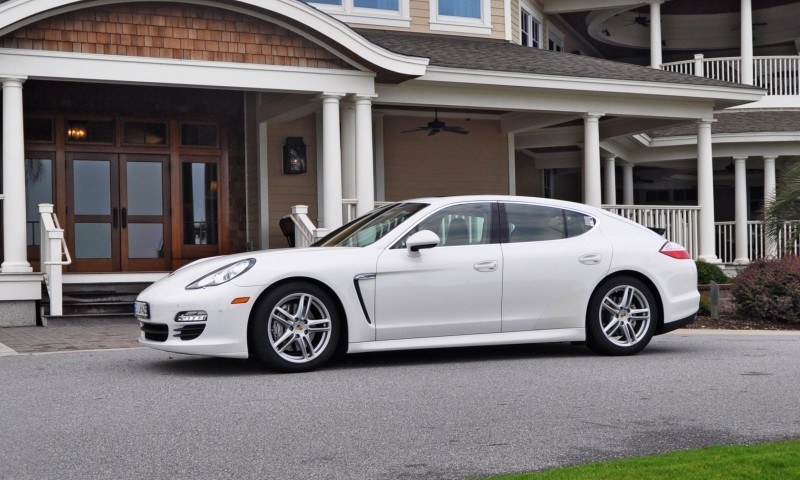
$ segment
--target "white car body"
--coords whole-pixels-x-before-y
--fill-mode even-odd
[[[347,352],[546,342],[579,341],[587,340],[587,309],[596,287],[615,274],[638,278],[653,291],[659,315],[654,334],[666,332],[692,321],[698,309],[695,262],[673,258],[660,252],[668,240],[637,224],[597,208],[575,203],[528,197],[494,196],[468,196],[410,200],[402,203],[428,204],[374,243],[363,247],[317,247],[250,252],[205,259],[183,267],[144,290],[136,301],[148,303],[148,318],[140,318],[143,327],[166,329],[166,340],[157,342],[143,332],[139,340],[142,345],[172,352],[247,359],[252,353],[248,343],[248,326],[254,306],[270,289],[287,281],[300,279],[326,288],[339,304],[346,325],[342,333]],[[587,232],[573,237],[542,241],[437,247],[413,252],[406,248],[391,248],[423,219],[446,207],[470,203],[497,203],[548,206],[594,218]],[[243,259],[256,259],[251,269],[223,284],[187,290],[187,286],[215,270]],[[177,330],[190,324],[175,321],[178,312],[207,311],[200,336],[186,341]],[[244,303],[231,303],[236,299],[249,299]]]

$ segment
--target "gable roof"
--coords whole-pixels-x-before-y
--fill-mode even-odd
[[[504,40],[461,37],[437,34],[426,34],[365,29],[357,29],[358,33],[371,42],[395,53],[430,58],[429,65],[449,68],[545,75],[648,82],[747,89],[753,91],[755,87],[676,73],[586,56],[546,50],[510,43]]]

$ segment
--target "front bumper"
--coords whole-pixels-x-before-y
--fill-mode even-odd
[[[248,358],[247,329],[250,313],[259,293],[259,287],[244,287],[228,284],[218,286],[195,290],[175,289],[166,286],[162,289],[157,285],[140,294],[137,300],[147,302],[149,307],[149,318],[138,318],[142,330],[139,337],[139,343],[150,348],[178,353],[235,358]],[[207,320],[203,322],[176,322],[176,316],[182,312],[200,310],[207,312]],[[231,304],[232,298],[251,297],[247,303],[239,304]]]

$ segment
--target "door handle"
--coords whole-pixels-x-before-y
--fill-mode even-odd
[[[586,265],[596,265],[602,262],[602,255],[595,253],[590,254],[586,254],[579,257],[579,262]]]
[[[497,270],[498,266],[498,261],[482,261],[474,264],[473,268],[479,272],[492,272]]]
[[[112,211],[112,225],[114,229],[118,228],[118,211],[117,207],[114,207]]]
[[[127,210],[126,208],[122,208],[121,211],[121,216],[122,228],[127,228]]]

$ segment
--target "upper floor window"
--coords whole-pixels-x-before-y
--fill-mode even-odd
[[[342,21],[349,23],[401,27],[410,27],[409,0],[305,0],[309,3]]]
[[[541,22],[532,11],[522,6],[520,13],[520,18],[521,44],[527,46],[538,48],[542,47],[541,35],[542,31],[542,26]]]
[[[455,32],[477,34],[491,34],[491,0],[430,0],[430,30],[450,31]]]
[[[548,24],[547,33],[547,39],[548,43],[547,46],[548,50],[563,52],[565,47],[564,46],[565,42],[564,35],[550,24]]]

